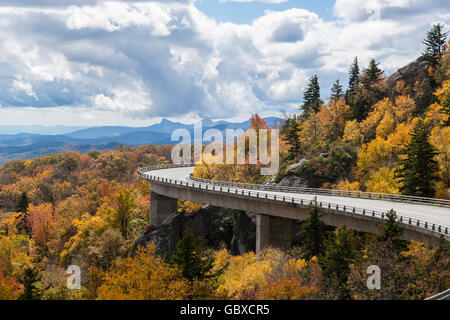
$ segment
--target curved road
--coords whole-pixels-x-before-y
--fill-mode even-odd
[[[319,202],[330,203],[332,207],[336,205],[360,208],[365,209],[369,211],[386,212],[393,208],[398,215],[408,219],[410,218],[433,224],[442,226],[444,231],[446,227],[450,230],[450,208],[427,205],[397,202],[382,200],[363,199],[338,196],[308,194],[298,193],[269,191],[257,190],[261,197],[267,196],[273,199],[275,195],[280,198],[287,197],[295,197],[310,201],[316,196]],[[193,173],[193,167],[183,167],[177,168],[162,169],[142,172],[143,176],[142,178],[147,179],[151,176],[152,180],[157,179],[171,179],[183,184],[192,184],[192,186],[201,187],[202,184],[208,189],[208,185],[190,180],[189,176]],[[254,190],[231,187],[231,192],[237,191],[238,193],[245,192],[257,192]],[[222,192],[231,193],[227,189]],[[210,183],[211,188],[215,188]],[[447,240],[449,238],[447,233]]]

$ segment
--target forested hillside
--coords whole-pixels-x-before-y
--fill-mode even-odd
[[[450,51],[442,25],[436,25],[429,33],[425,40],[426,48],[424,54],[419,59],[388,78],[379,67],[379,63],[373,59],[366,68],[361,68],[356,57],[349,71],[348,87],[345,91],[338,80],[333,86],[330,100],[326,103],[322,102],[318,76],[312,76],[297,114],[286,115],[281,128],[281,167],[277,176],[277,182],[296,183],[307,187],[326,188],[412,195],[450,199],[450,129],[449,122],[450,106]],[[197,166],[196,173],[199,177],[249,182],[263,181],[264,177],[258,176],[259,167],[243,166],[209,165],[205,162]],[[252,128],[263,128],[267,127],[259,117],[254,116]]]

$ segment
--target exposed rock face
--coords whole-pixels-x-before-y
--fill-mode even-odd
[[[387,80],[389,87],[394,88],[396,83],[401,80],[405,81],[408,85],[413,86],[417,79],[420,74],[428,69],[430,63],[422,58],[424,57],[419,57],[418,59],[403,67],[389,77]]]
[[[280,186],[297,187],[308,187],[308,181],[300,177],[293,175],[287,175],[281,180],[279,184]]]
[[[182,213],[175,213],[171,215],[160,225],[152,230],[148,230],[135,242],[132,252],[133,255],[138,246],[144,246],[152,242],[155,242],[157,254],[166,259],[170,258],[177,245],[178,241],[182,239],[185,231],[189,231],[193,234],[201,237],[209,248],[219,248],[224,245],[229,249],[232,254],[241,254],[255,249],[256,235],[256,227],[255,222],[244,213],[210,206],[206,206],[198,211],[190,214]]]
[[[306,159],[301,159],[300,161],[296,163],[289,166],[288,167],[288,171],[295,171],[301,167],[304,163],[308,162],[308,160]]]

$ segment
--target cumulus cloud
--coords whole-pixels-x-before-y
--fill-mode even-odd
[[[0,106],[0,118],[5,109],[30,107],[34,110],[54,108],[62,113],[62,122],[72,110],[84,110],[76,119],[91,119],[100,115],[104,119],[130,119],[137,122],[141,119],[201,117],[225,118],[257,112],[274,114],[281,109],[293,110],[300,104],[303,90],[310,76],[317,73],[320,78],[323,97],[327,97],[330,85],[339,77],[345,84],[347,70],[354,57],[358,56],[364,65],[372,58],[376,58],[389,73],[417,57],[421,50],[421,41],[427,29],[436,21],[450,22],[450,12],[440,0],[434,0],[427,6],[424,0],[371,0],[363,3],[355,0],[337,0],[334,8],[336,21],[325,21],[313,12],[301,9],[270,11],[248,24],[219,23],[198,10],[192,0],[116,1],[66,1],[64,6],[54,4],[62,1],[38,1],[5,0],[0,4]]]
[[[25,7],[36,7],[40,8],[45,7],[66,7],[72,5],[94,5],[102,2],[111,1],[109,0],[63,0],[65,1],[57,0],[3,0],[0,2],[0,6]],[[175,3],[183,3],[185,4],[194,2],[191,0],[121,0],[121,2],[135,3],[140,2],[152,2]]]
[[[368,19],[393,19],[408,16],[408,17],[421,16],[440,11],[443,12],[448,5],[448,1],[444,0],[368,0],[364,1],[352,0],[336,0],[334,11],[337,16],[351,22],[360,21],[364,21]]]

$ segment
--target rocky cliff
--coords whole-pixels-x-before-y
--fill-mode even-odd
[[[151,230],[147,230],[135,243],[132,252],[132,256],[139,246],[144,246],[152,242],[156,244],[156,250],[158,255],[165,259],[170,258],[179,240],[181,240],[185,232],[188,231],[204,240],[207,246],[214,249],[226,247],[232,255],[240,255],[251,251],[255,251],[256,237],[256,215],[252,213],[247,213],[240,211],[219,208],[211,206],[205,206],[198,211],[191,213],[175,213],[171,215],[159,226]],[[301,239],[295,234],[299,231],[300,222],[294,221],[293,226],[293,245],[298,245]]]
[[[386,80],[390,88],[395,88],[395,84],[399,81],[405,81],[409,86],[414,86],[419,77],[423,76],[426,72],[429,66],[429,62],[422,57],[419,57],[418,59],[399,69]]]
[[[190,231],[193,234],[199,236],[204,240],[208,247],[216,249],[225,246],[231,253],[236,255],[255,250],[256,234],[256,226],[253,217],[242,212],[209,206],[205,206],[201,210],[191,213],[175,213],[171,215],[159,226],[151,230],[147,230],[136,242],[133,248],[133,254],[137,247],[145,245],[149,243],[154,242],[156,246],[157,254],[164,258],[169,258],[186,231]]]

